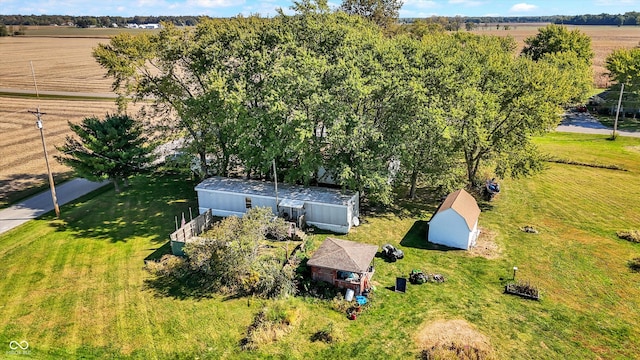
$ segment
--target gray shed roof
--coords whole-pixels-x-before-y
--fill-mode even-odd
[[[278,198],[284,200],[286,199],[338,205],[347,205],[348,201],[358,193],[349,191],[342,191],[337,189],[314,187],[308,187],[278,183]],[[250,195],[255,195],[275,198],[275,186],[273,182],[269,182],[254,180],[249,180],[234,178],[212,177],[204,180],[194,188],[196,191],[201,190],[217,191],[231,193]]]
[[[332,238],[328,237],[315,252],[312,257],[308,260],[307,265],[339,270],[361,273],[366,272],[378,249],[377,245],[367,244]]]

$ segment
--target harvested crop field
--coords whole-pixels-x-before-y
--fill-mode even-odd
[[[9,89],[34,90],[34,85],[30,62],[33,62],[39,91],[56,91],[94,93],[111,93],[111,80],[104,78],[105,72],[91,55],[94,47],[101,43],[107,43],[109,38],[66,38],[44,37],[1,37],[0,42],[1,53],[12,55],[0,57],[0,88]]]
[[[56,181],[63,177],[68,176],[70,171],[67,167],[60,164],[52,157],[58,153],[55,147],[63,144],[66,135],[71,134],[67,121],[78,122],[86,117],[95,116],[102,117],[108,112],[115,112],[116,106],[113,101],[82,101],[60,100],[42,100],[23,98],[0,97],[0,131],[3,135],[0,139],[0,206],[5,205],[9,199],[8,195],[45,184],[47,180],[47,174],[40,134],[35,125],[36,117],[29,110],[35,111],[39,107],[43,113],[44,133],[51,167]]]
[[[595,54],[593,62],[594,80],[595,86],[599,88],[607,88],[610,84],[605,66],[605,59],[614,49],[623,48],[632,48],[637,46],[640,42],[640,26],[625,26],[621,27],[613,26],[582,26],[566,25],[569,30],[577,29],[592,38],[592,48]],[[489,24],[486,28],[482,25],[472,32],[479,34],[488,34],[502,36],[512,36],[518,44],[518,51],[524,47],[524,40],[529,37],[537,34],[539,28],[548,25],[543,23],[542,24],[503,24],[497,29],[497,24]],[[504,29],[505,25],[509,25],[509,30]]]

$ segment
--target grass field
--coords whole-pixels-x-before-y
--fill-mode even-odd
[[[198,358],[202,359],[305,358],[321,359],[366,358],[414,359],[422,347],[422,340],[433,324],[453,320],[466,321],[474,331],[487,338],[492,354],[498,359],[637,358],[640,345],[640,274],[629,271],[627,261],[640,255],[640,245],[617,239],[615,231],[640,227],[640,139],[621,138],[608,142],[605,136],[554,133],[536,140],[542,149],[557,158],[590,164],[613,164],[627,171],[552,163],[546,171],[528,179],[502,181],[503,192],[491,203],[482,205],[481,223],[486,243],[495,245],[486,258],[469,252],[434,250],[425,242],[425,222],[437,204],[427,190],[421,189],[419,202],[402,202],[397,208],[367,214],[362,225],[343,238],[381,245],[390,242],[405,251],[405,259],[392,264],[375,259],[377,287],[370,307],[353,322],[327,302],[299,297],[277,302],[295,311],[297,317],[288,334],[253,351],[240,350],[240,342],[257,312],[275,302],[256,299],[219,297],[197,298],[182,293],[167,297],[165,288],[148,286],[149,275],[143,269],[143,259],[161,250],[174,226],[174,216],[196,207],[193,184],[168,177],[138,177],[127,191],[116,194],[108,187],[71,205],[62,206],[62,220],[45,217],[0,235],[0,343],[27,340],[33,358]],[[542,301],[536,302],[502,294],[503,286],[512,277],[512,266],[519,266],[518,279],[530,281],[541,288]],[[414,268],[446,276],[445,284],[410,285],[406,294],[390,291],[396,276],[405,276]],[[334,344],[310,341],[313,334],[326,327],[343,336]],[[309,247],[315,250],[326,235],[313,235]],[[519,229],[528,224],[536,227],[540,234],[526,234]]]

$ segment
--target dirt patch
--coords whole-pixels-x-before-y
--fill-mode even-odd
[[[480,228],[481,232],[476,241],[476,246],[469,249],[469,253],[473,256],[484,257],[488,259],[495,259],[500,257],[501,250],[495,241],[496,233],[488,229]]]
[[[639,152],[640,154],[640,146],[626,146],[625,149],[631,151],[635,152]]]
[[[458,348],[475,349],[475,352],[484,354],[483,358],[491,358],[491,354],[493,353],[489,338],[485,335],[476,330],[473,326],[466,321],[461,319],[455,320],[437,320],[427,324],[417,333],[416,340],[420,349],[445,349]]]

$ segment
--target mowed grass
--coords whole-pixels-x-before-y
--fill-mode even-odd
[[[390,264],[376,257],[375,290],[371,306],[353,322],[326,302],[301,298],[281,300],[299,315],[289,334],[254,351],[242,351],[239,344],[255,314],[274,301],[216,296],[201,298],[151,287],[144,281],[150,278],[143,268],[145,258],[166,249],[166,239],[174,227],[174,216],[197,206],[192,183],[169,177],[142,177],[135,180],[132,187],[119,195],[109,188],[63,207],[61,221],[48,217],[28,223],[0,237],[0,343],[28,340],[32,357],[37,358],[239,358],[414,358],[422,347],[417,337],[424,325],[437,320],[464,319],[490,339],[494,357],[502,359],[613,358],[636,359],[640,341],[640,274],[629,271],[627,261],[640,255],[640,246],[617,238],[616,230],[640,228],[640,139],[621,138],[609,142],[605,136],[553,133],[536,141],[542,149],[555,156],[586,163],[617,164],[628,171],[550,163],[546,171],[531,178],[502,181],[503,192],[492,202],[484,205],[479,224],[500,248],[500,256],[492,260],[463,251],[434,249],[425,240],[426,221],[437,204],[428,190],[422,190],[420,202],[403,201],[397,208],[368,214],[362,225],[343,238],[375,244],[393,243],[405,251],[405,259]],[[392,291],[396,276],[406,276],[414,268],[445,275],[446,283],[409,286],[405,294]],[[503,287],[512,277],[512,266],[518,266],[517,279],[530,281],[541,289],[542,301],[536,302],[502,294]],[[310,341],[311,335],[331,325],[342,339],[334,344]],[[311,251],[319,246],[327,234],[315,234],[309,242]],[[532,224],[541,233],[528,235],[519,229]]]

